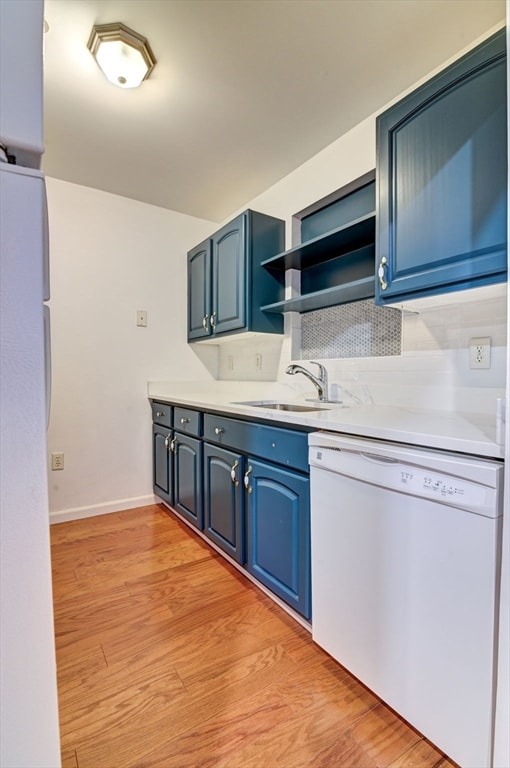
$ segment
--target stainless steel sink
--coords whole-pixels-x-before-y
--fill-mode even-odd
[[[306,405],[294,403],[290,403],[271,400],[261,400],[257,401],[246,401],[242,402],[238,401],[236,404],[251,406],[275,410],[285,411],[304,412],[311,411],[328,410],[328,408],[319,404],[315,405]]]

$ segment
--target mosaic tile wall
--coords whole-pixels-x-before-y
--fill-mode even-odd
[[[401,310],[388,307],[378,307],[370,300],[366,300],[305,313],[301,317],[302,347],[301,356],[305,361],[316,358],[342,358],[392,356],[401,354],[402,328]]]

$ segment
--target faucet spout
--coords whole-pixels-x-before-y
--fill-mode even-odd
[[[313,364],[318,366],[319,372],[317,376],[299,364],[290,364],[286,369],[286,373],[290,375],[295,375],[296,373],[300,373],[304,375],[313,383],[317,390],[318,396],[318,400],[326,402],[328,401],[328,377],[326,369],[322,364],[313,361],[309,361]]]

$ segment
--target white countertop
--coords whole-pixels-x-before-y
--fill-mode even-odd
[[[275,410],[243,404],[242,401],[271,400],[310,405],[301,394],[294,391],[285,385],[272,382],[247,382],[214,381],[210,382],[148,382],[148,398],[208,411],[216,411],[230,415],[258,418],[266,422],[277,422],[283,425],[297,425],[336,432],[494,458],[504,458],[504,446],[497,442],[496,417],[483,414],[472,414],[376,404],[344,406],[335,404],[316,405],[321,410],[301,412]]]

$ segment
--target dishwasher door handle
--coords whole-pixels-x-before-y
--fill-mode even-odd
[[[377,455],[375,454],[363,452],[359,452],[357,455],[369,461],[382,464],[389,464],[393,465],[398,464],[401,462],[399,460],[391,457]]]
[[[400,459],[394,457],[372,453],[364,451],[356,450],[337,449],[328,447],[320,447],[314,446],[313,450],[325,456],[331,456],[338,457],[338,459],[341,463],[343,457],[350,461],[365,460],[386,465],[396,465],[401,463]]]

